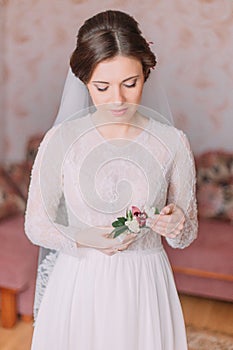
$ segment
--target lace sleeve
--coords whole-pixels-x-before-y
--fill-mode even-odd
[[[193,155],[190,149],[189,143],[186,136],[182,131],[178,131],[179,133],[179,138],[178,145],[174,162],[169,186],[168,199],[167,203],[174,203],[182,209],[185,215],[185,222],[184,227],[181,233],[175,238],[166,238],[167,242],[174,248],[180,248],[182,249],[190,245],[193,240],[197,237],[197,230],[198,226],[197,219],[196,188],[196,176]]]
[[[62,147],[61,142],[59,142],[59,125],[50,129],[45,136],[39,147],[37,155],[31,173],[31,179],[29,188],[27,205],[25,215],[25,232],[28,237],[33,243],[47,248],[66,251],[73,254],[77,248],[75,242],[65,236],[64,232],[71,229],[70,227],[55,223],[57,210],[62,193],[61,176],[59,173],[59,169],[61,169],[62,155]],[[46,206],[44,202],[43,193],[46,193]]]

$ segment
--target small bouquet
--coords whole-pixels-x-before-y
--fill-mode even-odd
[[[111,237],[115,238],[126,231],[128,231],[128,233],[139,233],[141,229],[142,228],[146,228],[146,222],[147,218],[151,218],[154,214],[159,214],[159,212],[158,208],[153,207],[149,208],[146,207],[142,210],[135,206],[132,206],[131,209],[127,209],[126,212],[126,216],[124,217],[118,217],[117,220],[112,223],[112,225],[114,229],[111,233]]]

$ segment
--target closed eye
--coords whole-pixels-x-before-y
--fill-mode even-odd
[[[131,88],[136,87],[137,80],[136,78],[133,82],[129,83],[124,83],[124,86],[128,88]]]
[[[94,84],[94,85],[98,91],[103,92],[107,90],[109,86],[107,85],[102,85]]]

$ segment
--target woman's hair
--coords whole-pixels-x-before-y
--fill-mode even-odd
[[[79,31],[77,37],[77,46],[71,56],[70,65],[73,72],[78,78],[86,84],[88,83],[97,64],[103,61],[119,55],[136,58],[141,62],[145,79],[145,82],[150,73],[150,69],[156,65],[156,59],[154,54],[151,50],[148,43],[142,35],[138,24],[133,17],[121,11],[109,10],[97,14],[84,22]]]

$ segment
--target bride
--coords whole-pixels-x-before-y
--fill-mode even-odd
[[[170,265],[162,244],[162,235],[173,248],[185,248],[196,238],[197,229],[194,162],[187,139],[183,132],[170,125],[155,111],[140,106],[144,85],[150,81],[150,70],[156,66],[155,55],[142,35],[137,23],[132,17],[122,12],[109,10],[98,14],[87,20],[79,30],[76,48],[71,57],[70,62],[72,79],[82,82],[95,107],[82,115],[78,112],[50,129],[42,141],[33,167],[25,219],[25,233],[34,244],[59,251],[43,297],[36,320],[32,343],[32,350],[54,349],[59,350],[187,350],[187,346],[183,316]],[[138,230],[128,229],[116,237],[112,233],[112,223],[120,217],[126,223],[133,219],[124,215],[130,212],[133,216]],[[65,223],[58,210],[61,197],[64,197],[67,219]],[[141,214],[146,214],[146,224],[139,226],[138,219]],[[73,99],[84,98],[82,90]]]

